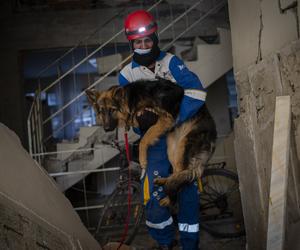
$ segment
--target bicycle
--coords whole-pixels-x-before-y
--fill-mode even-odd
[[[239,183],[237,174],[225,168],[226,164],[224,161],[220,163],[212,164],[205,169],[201,178],[202,188],[200,192],[200,227],[215,237],[226,238],[231,238],[243,236],[245,233],[243,218],[241,207],[237,207],[237,203],[240,203]]]
[[[128,209],[128,199],[127,201],[128,193],[130,191],[131,201],[130,218],[127,235],[123,244],[130,244],[133,240],[138,231],[140,224],[141,224],[144,212],[143,205],[141,201],[141,188],[140,183],[141,169],[139,164],[135,161],[131,161],[130,166],[131,173],[130,188],[128,188],[129,184],[128,171],[128,163],[126,157],[125,147],[120,146],[118,142],[116,141],[107,144],[109,144],[120,151],[120,170],[119,179],[115,189],[107,198],[99,218],[96,231],[94,235],[98,242],[103,246],[110,241],[120,241],[123,235]],[[131,145],[132,149],[136,145]]]
[[[238,176],[232,171],[225,169],[226,162],[224,162],[208,165],[203,174],[201,179],[200,202],[200,226],[210,234],[217,237],[228,238],[243,236],[245,233],[242,215],[237,213],[231,206],[234,205],[233,200],[239,199],[239,189]],[[128,234],[124,242],[125,244],[130,245],[135,237],[143,220],[144,209],[141,199],[141,191],[139,179],[140,175],[139,166],[136,162],[132,168],[134,173],[130,189],[128,189],[128,184],[127,165],[121,170],[119,182],[111,195],[107,199],[101,213],[98,223],[96,234],[96,238],[102,246],[111,241],[120,241],[124,228],[124,224],[127,214],[127,196],[129,190],[132,197],[132,203]]]

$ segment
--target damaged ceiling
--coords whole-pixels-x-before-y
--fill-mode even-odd
[[[151,5],[158,1],[154,0],[112,0],[114,1],[108,0],[13,0],[12,3],[13,10],[16,12],[36,11],[59,10],[64,10],[87,9],[94,9],[109,8],[126,7],[130,7],[140,5]],[[171,1],[165,1],[170,2]]]
[[[48,11],[55,10],[55,11],[64,10],[92,9],[117,8],[127,7],[146,6],[150,6],[158,2],[158,0],[112,0],[114,1],[108,0],[15,0],[11,1],[13,12],[21,12],[44,11]],[[165,2],[174,6],[184,6],[188,7],[198,1],[194,0],[187,0],[183,2],[179,0],[165,0],[161,2]],[[211,3],[214,1],[206,1]]]

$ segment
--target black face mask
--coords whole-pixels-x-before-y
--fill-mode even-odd
[[[150,52],[142,55],[135,52],[134,52],[133,56],[133,60],[139,64],[147,67],[156,61],[160,54],[160,49],[158,46],[158,38],[156,34],[157,33],[154,33],[148,36],[153,40],[153,45]],[[132,47],[133,49],[133,40],[131,45]]]
[[[141,55],[135,52],[134,52],[133,56],[133,60],[139,64],[147,67],[156,61],[160,54],[160,49],[157,44],[153,44],[153,47],[152,47],[150,52],[146,54]]]

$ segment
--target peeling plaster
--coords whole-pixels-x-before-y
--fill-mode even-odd
[[[262,54],[261,43],[263,27],[263,22],[262,5],[262,0],[260,0],[259,3],[260,17],[259,15],[260,21],[260,25],[258,41],[258,53],[256,61],[256,64],[260,61],[262,60]]]
[[[274,62],[275,66],[274,64],[275,69],[276,85],[277,83],[276,87],[277,91],[276,95],[283,95],[283,90],[284,88],[282,84],[282,76],[280,68],[280,65],[281,57],[279,53],[275,53],[274,56]]]
[[[293,126],[295,129],[294,133],[295,135],[298,158],[300,158],[300,142],[299,144],[300,138],[300,105],[299,107],[300,99],[300,84],[299,86],[300,78],[300,43],[294,45],[291,49],[287,49],[282,53],[281,68],[282,80],[287,89],[286,92],[291,96],[292,104],[291,102],[292,108],[292,118]]]
[[[282,8],[281,0],[278,0],[278,7],[280,11],[281,14],[286,12],[288,10],[292,9],[297,8],[298,3],[296,2],[298,1],[294,1],[288,5],[286,7]]]
[[[292,124],[294,128],[292,132],[295,137],[295,141],[298,157],[300,157],[300,40],[295,41],[299,35],[299,22],[298,14],[293,15],[293,11],[298,10],[300,17],[300,3],[290,0],[281,1],[265,0],[246,1],[248,5],[243,1],[231,0],[229,5],[232,23],[233,51],[235,70],[235,77],[237,85],[239,100],[240,116],[235,121],[235,148],[238,171],[243,188],[241,195],[246,226],[248,246],[249,249],[261,250],[265,249],[267,222],[266,218],[267,214],[270,178],[275,102],[275,97],[279,95],[290,95],[292,102]],[[255,221],[252,209],[256,209]]]
[[[299,25],[299,17],[298,12],[296,7],[293,11],[295,15],[296,20],[297,32],[297,37],[299,40],[300,36],[300,32],[299,28],[300,30]]]
[[[280,14],[284,14],[289,10],[290,10],[294,13],[296,21],[297,37],[298,38],[300,38],[299,21],[299,17],[297,9],[298,5],[298,2],[296,1],[294,1],[288,5],[286,7],[282,8],[281,0],[278,0],[278,6]]]

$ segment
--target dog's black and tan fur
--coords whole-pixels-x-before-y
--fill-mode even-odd
[[[126,85],[125,87],[115,86],[106,91],[100,92],[89,90],[86,91],[89,100],[92,104],[97,114],[98,122],[103,126],[106,131],[110,131],[118,127],[138,127],[137,116],[146,110],[150,110],[158,115],[158,119],[156,123],[148,129],[142,138],[139,145],[139,160],[142,168],[146,169],[147,163],[147,150],[149,146],[154,144],[162,134],[167,133],[167,149],[169,159],[173,168],[173,174],[166,178],[157,178],[154,182],[159,185],[164,185],[165,191],[168,196],[160,201],[160,205],[168,205],[175,200],[177,193],[181,186],[194,180],[201,177],[205,165],[214,150],[214,145],[216,138],[216,131],[215,124],[205,105],[190,119],[179,125],[175,126],[175,120],[179,113],[180,105],[184,92],[181,87],[169,81],[160,79],[155,81],[139,81]]]

